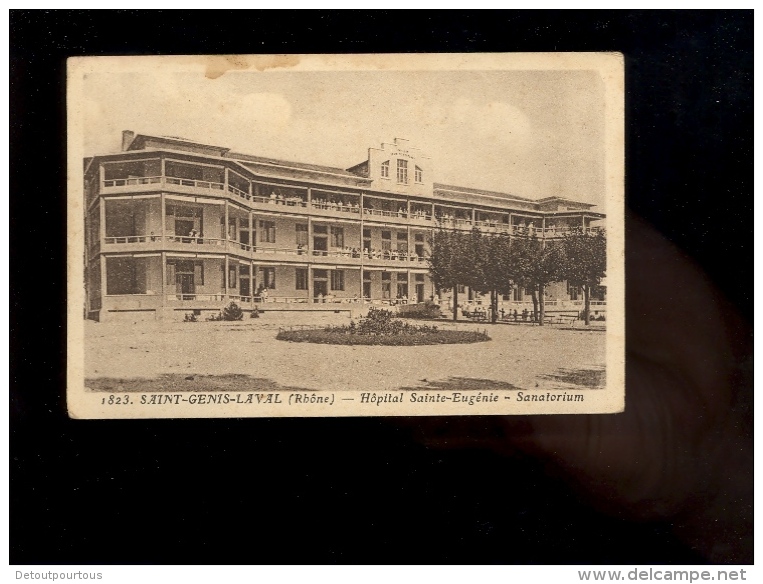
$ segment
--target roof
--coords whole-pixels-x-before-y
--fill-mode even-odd
[[[169,142],[196,146],[221,151],[222,153],[226,153],[231,149],[214,145],[206,144],[196,141],[180,137],[170,136],[164,136],[144,134],[136,134],[133,138],[129,146],[130,149],[135,149],[134,146],[139,143],[140,140],[152,139]]]
[[[536,200],[496,191],[490,191],[482,189],[478,189],[453,185],[449,185],[440,183],[434,183],[433,187],[435,191],[448,191],[456,194],[460,193],[466,195],[463,199],[468,200],[470,195],[475,195],[481,197],[491,197],[501,199],[508,199],[531,203],[536,203]]]
[[[246,163],[261,164],[279,166],[297,170],[327,173],[344,176],[351,178],[363,178],[362,176],[339,167],[334,167],[297,162],[237,153],[229,152],[225,154],[225,158],[236,159],[245,166],[252,166]]]

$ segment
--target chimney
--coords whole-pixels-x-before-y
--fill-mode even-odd
[[[135,132],[128,130],[122,131],[122,151],[127,151],[133,140],[135,136]]]

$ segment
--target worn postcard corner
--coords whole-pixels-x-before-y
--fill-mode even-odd
[[[68,60],[68,410],[72,419],[100,418],[570,414],[619,412],[624,408],[624,80],[622,55],[610,53],[550,53],[546,54],[271,55],[76,58]]]

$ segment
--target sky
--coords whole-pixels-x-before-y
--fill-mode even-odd
[[[603,206],[605,198],[604,141],[604,81],[595,70],[565,70],[349,71],[229,70],[210,79],[203,69],[179,72],[157,69],[140,71],[98,71],[85,74],[82,103],[84,150],[86,156],[120,151],[122,129],[153,135],[169,135],[224,147],[247,154],[346,168],[366,160],[368,148],[403,137],[431,158],[435,182],[497,191],[535,199],[556,195]]]

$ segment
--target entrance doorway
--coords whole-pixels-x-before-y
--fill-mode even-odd
[[[416,292],[416,303],[420,303],[424,302],[424,284],[416,284],[415,290]]]
[[[182,300],[191,300],[195,299],[195,290],[194,273],[176,273],[176,292],[180,295]]]

